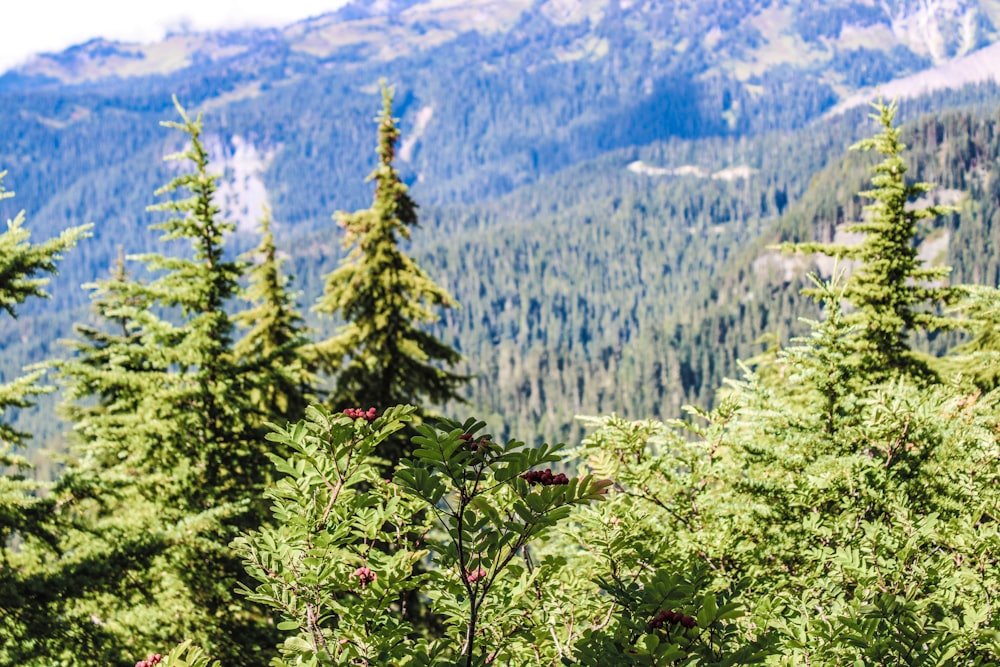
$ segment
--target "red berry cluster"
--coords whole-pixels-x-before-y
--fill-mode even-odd
[[[540,484],[544,486],[557,485],[565,485],[569,483],[567,476],[562,473],[553,475],[550,469],[542,471],[528,471],[519,476],[531,484]]]
[[[162,658],[162,654],[150,654],[146,660],[141,660],[136,663],[134,667],[152,667],[156,665],[161,662]]]
[[[365,419],[370,422],[374,421],[378,416],[376,408],[372,407],[366,410],[359,408],[348,408],[343,410],[343,414],[353,419]]]
[[[491,443],[489,439],[489,436],[475,440],[471,434],[466,433],[459,436],[459,439],[466,442],[469,450],[475,453],[480,452],[485,454],[490,448]]]
[[[465,575],[465,580],[471,584],[476,582],[484,578],[487,574],[486,570],[482,568],[479,568],[474,571],[467,571]]]
[[[365,565],[356,569],[352,574],[353,577],[357,577],[362,587],[366,587],[377,579],[377,574]]]
[[[697,626],[697,622],[695,618],[683,614],[672,610],[661,610],[648,624],[649,629],[661,629],[666,623],[677,624],[689,629]]]

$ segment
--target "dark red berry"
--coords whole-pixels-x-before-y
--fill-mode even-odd
[[[375,420],[378,416],[377,410],[373,407],[366,410],[359,408],[348,408],[343,410],[342,413],[352,419],[364,419],[370,422]]]
[[[522,474],[521,478],[526,480],[531,484],[540,484],[544,486],[557,485],[564,485],[570,483],[565,474],[561,473],[554,476],[549,468],[544,471],[529,471]]]
[[[368,567],[364,566],[356,569],[352,574],[353,577],[357,577],[362,587],[366,587],[377,579],[377,574]]]
[[[465,580],[471,584],[476,582],[485,577],[487,573],[486,570],[480,567],[473,571],[467,571],[465,575]]]

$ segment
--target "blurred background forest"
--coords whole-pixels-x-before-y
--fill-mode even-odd
[[[768,248],[774,242],[837,239],[839,226],[858,219],[871,158],[845,150],[872,130],[866,104],[878,96],[900,97],[911,175],[941,185],[929,195],[956,210],[920,232],[920,254],[928,263],[954,266],[953,281],[996,285],[1000,276],[996,223],[1000,222],[1000,50],[1000,2],[962,0],[938,3],[845,1],[663,2],[478,0],[471,2],[400,0],[374,4],[362,2],[283,29],[171,34],[162,44],[140,45],[95,41],[35,59],[0,77],[0,165],[16,198],[0,202],[4,220],[25,208],[35,241],[69,226],[94,221],[94,235],[66,256],[47,302],[30,303],[1,329],[2,379],[12,379],[28,364],[65,355],[73,323],[91,319],[86,283],[107,276],[120,247],[130,254],[162,248],[145,207],[172,173],[161,157],[180,147],[157,123],[174,117],[171,94],[205,116],[206,142],[222,180],[221,202],[238,229],[226,243],[233,256],[258,244],[255,226],[265,203],[272,209],[275,233],[310,326],[322,337],[339,324],[307,312],[342,255],[341,234],[330,214],[368,206],[379,78],[394,84],[403,137],[397,163],[419,206],[421,225],[407,250],[462,306],[445,313],[433,332],[465,356],[458,370],[473,376],[462,411],[483,416],[503,438],[574,440],[583,432],[574,415],[614,412],[632,418],[678,416],[684,403],[710,406],[723,378],[737,374],[736,365],[805,330],[797,318],[817,308],[798,294],[812,260],[784,257]],[[37,452],[63,448],[65,424],[53,417],[58,394],[17,415],[16,425],[35,435],[30,456],[49,477],[51,460]],[[956,340],[944,335],[918,344],[939,352]]]

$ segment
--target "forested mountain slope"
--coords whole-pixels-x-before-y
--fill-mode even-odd
[[[678,142],[614,156],[620,176],[595,181],[593,198],[555,211],[535,211],[531,223],[506,227],[490,241],[471,235],[435,244],[428,262],[443,269],[465,309],[449,316],[449,331],[470,359],[469,371],[479,374],[473,400],[517,424],[516,432],[560,433],[573,414],[617,412],[630,416],[677,416],[684,402],[707,405],[724,378],[739,375],[735,363],[763,353],[766,340],[786,340],[806,329],[797,319],[819,310],[799,293],[812,269],[829,276],[830,263],[815,266],[810,258],[785,257],[768,247],[782,241],[831,240],[842,225],[859,219],[864,201],[856,195],[868,183],[870,159],[847,151],[853,133],[866,130],[858,115],[835,123],[786,136],[771,134],[740,142]],[[912,177],[939,184],[929,197],[958,209],[921,232],[921,256],[931,264],[953,266],[952,283],[998,284],[996,216],[1000,118],[994,104],[992,112],[956,111],[920,116],[904,132]],[[624,167],[635,157],[653,165],[697,165],[705,175],[639,176]],[[534,192],[580,190],[585,168],[541,184]],[[532,207],[528,190],[520,198],[508,197],[497,210]],[[957,338],[941,337],[930,349],[940,353]]]
[[[96,41],[37,59],[0,78],[0,164],[17,199],[3,203],[0,218],[26,208],[38,239],[74,223],[95,221],[94,235],[61,264],[51,303],[31,304],[0,333],[7,370],[63,353],[56,341],[86,316],[88,294],[78,286],[106,274],[120,245],[130,254],[158,247],[145,207],[170,173],[160,156],[177,148],[156,123],[170,115],[172,93],[206,115],[207,144],[224,179],[220,202],[239,229],[228,241],[232,254],[257,244],[251,228],[265,202],[273,209],[278,243],[291,257],[307,309],[342,250],[330,213],[366,206],[371,194],[363,179],[373,164],[370,121],[379,77],[395,83],[403,136],[399,163],[421,209],[424,227],[413,240],[422,263],[464,306],[447,317],[440,329],[467,358],[466,371],[477,376],[470,395],[473,408],[526,435],[568,436],[572,414],[615,410],[633,416],[674,416],[684,401],[706,402],[737,360],[761,350],[752,342],[767,332],[787,335],[797,284],[775,268],[762,244],[828,218],[820,198],[841,166],[818,177],[816,193],[804,195],[811,179],[864,133],[863,109],[821,120],[836,103],[881,82],[921,71],[996,43],[1000,6],[992,1],[896,2],[539,2],[357,2],[338,12],[281,29],[172,36],[160,44],[134,45]],[[951,107],[988,108],[1000,98],[992,84],[908,102],[902,111],[908,118]],[[948,253],[957,253],[967,238],[991,238],[978,202],[950,221]],[[916,173],[976,198],[990,190],[954,185],[955,175],[918,153]],[[861,170],[846,173],[838,191],[845,203],[864,177]],[[59,433],[51,419],[47,429],[32,429],[44,439]],[[988,180],[991,166],[979,161],[974,172]]]

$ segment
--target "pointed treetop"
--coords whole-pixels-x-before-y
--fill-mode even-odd
[[[781,244],[781,250],[820,254],[855,261],[859,265],[848,278],[842,295],[855,309],[844,320],[861,328],[857,349],[864,370],[876,377],[886,378],[900,374],[926,379],[935,376],[928,365],[911,350],[909,336],[916,330],[930,331],[955,326],[955,320],[939,316],[935,310],[938,305],[954,301],[962,291],[944,284],[951,270],[946,267],[925,267],[917,252],[918,222],[950,212],[950,207],[934,205],[917,207],[914,202],[934,186],[927,183],[907,181],[902,153],[906,147],[900,140],[901,130],[894,124],[898,105],[880,102],[873,104],[875,112],[870,115],[881,127],[878,133],[855,144],[851,149],[877,152],[883,159],[872,168],[871,188],[858,194],[874,201],[865,206],[863,220],[847,225],[844,231],[864,234],[862,242],[855,245],[811,242]],[[813,297],[822,295],[813,289],[803,291]]]
[[[392,113],[393,90],[382,83],[383,109],[378,117],[377,166],[368,178],[376,184],[372,207],[351,213],[339,212],[334,217],[345,231],[344,246],[350,251],[338,268],[326,276],[326,286],[313,311],[340,317],[345,323],[332,338],[315,345],[318,352],[337,375],[337,388],[331,397],[334,409],[384,407],[407,403],[425,408],[458,399],[457,390],[468,379],[447,370],[461,359],[459,353],[424,329],[437,319],[436,307],[448,307],[455,302],[400,246],[400,239],[409,239],[410,229],[418,226],[417,207],[392,162],[400,133]],[[399,458],[400,451],[384,452],[391,459]]]
[[[397,125],[399,119],[392,116],[392,107],[395,91],[393,87],[388,86],[383,78],[380,83],[383,100],[383,108],[377,120],[379,124],[379,139],[377,151],[381,165],[389,167],[395,158],[395,152],[400,133]]]

